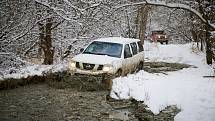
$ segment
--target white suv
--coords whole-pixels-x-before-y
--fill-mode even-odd
[[[103,38],[95,40],[86,47],[82,52],[82,53],[76,56],[71,60],[69,66],[71,75],[72,74],[76,74],[93,75],[114,75],[115,77],[122,76],[135,71],[139,69],[142,69],[144,61],[143,45],[142,45],[140,40],[138,39],[134,39],[118,37],[111,37],[107,38]]]

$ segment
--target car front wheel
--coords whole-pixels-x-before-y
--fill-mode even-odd
[[[122,76],[122,70],[118,70],[115,74],[115,77],[119,77]]]
[[[166,44],[168,44],[168,40],[167,39]]]

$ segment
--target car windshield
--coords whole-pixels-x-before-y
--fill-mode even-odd
[[[154,31],[151,33],[158,34],[164,34],[164,31]]]
[[[122,47],[124,45],[116,43],[103,42],[95,41],[93,42],[87,47],[83,53],[88,54],[103,55],[111,56],[112,57],[116,57],[120,58],[121,57]]]

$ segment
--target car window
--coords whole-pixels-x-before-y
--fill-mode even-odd
[[[83,53],[86,54],[104,55],[110,56],[112,57],[116,57],[120,58],[121,56],[122,49],[123,45],[121,44],[115,43],[103,42],[95,41],[93,42],[87,47]]]
[[[133,56],[132,55],[129,45],[130,44],[126,44],[124,50],[124,58],[128,58]]]
[[[137,43],[139,48],[139,52],[141,52],[145,49],[143,49],[143,46],[141,42],[142,41],[138,41]]]
[[[136,55],[137,53],[137,46],[135,41],[134,43],[132,43],[130,44],[132,49],[133,55]]]

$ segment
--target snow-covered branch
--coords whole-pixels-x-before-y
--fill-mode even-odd
[[[52,10],[58,15],[64,19],[68,21],[73,21],[78,23],[79,25],[78,21],[75,21],[80,18],[69,15],[66,15],[69,13],[67,12],[63,9],[62,8],[54,7],[50,5],[49,5],[48,1],[40,0],[36,0],[34,1],[42,5],[47,7]],[[80,8],[74,5],[69,1],[67,0],[63,0],[65,3],[66,4],[73,9],[80,15],[81,15],[85,14],[86,10],[97,7],[100,5],[101,5],[101,3],[97,3],[93,4],[92,5],[82,9],[83,8]]]
[[[68,21],[71,21],[72,19],[64,15],[60,12],[58,12],[62,10],[51,6],[45,2],[44,2],[40,0],[35,0],[35,2],[42,5],[47,7],[52,10],[54,11],[52,12],[54,12],[58,15],[64,19]],[[73,21],[74,21],[74,20],[73,19]]]
[[[171,8],[181,9],[189,11],[193,13],[200,18],[202,22],[203,22],[209,26],[214,30],[215,30],[215,25],[210,22],[210,21],[205,19],[200,12],[199,12],[195,9],[194,9],[190,6],[184,4],[178,3],[167,3],[163,1],[158,1],[144,0],[143,2],[139,2],[135,3],[126,4],[119,6],[116,7],[116,9],[118,9],[124,7],[130,6],[141,5],[148,5],[161,6]]]
[[[71,4],[72,3],[67,0],[62,0],[71,7],[76,10],[82,14],[84,14],[84,11],[86,10],[82,9],[81,9]]]

